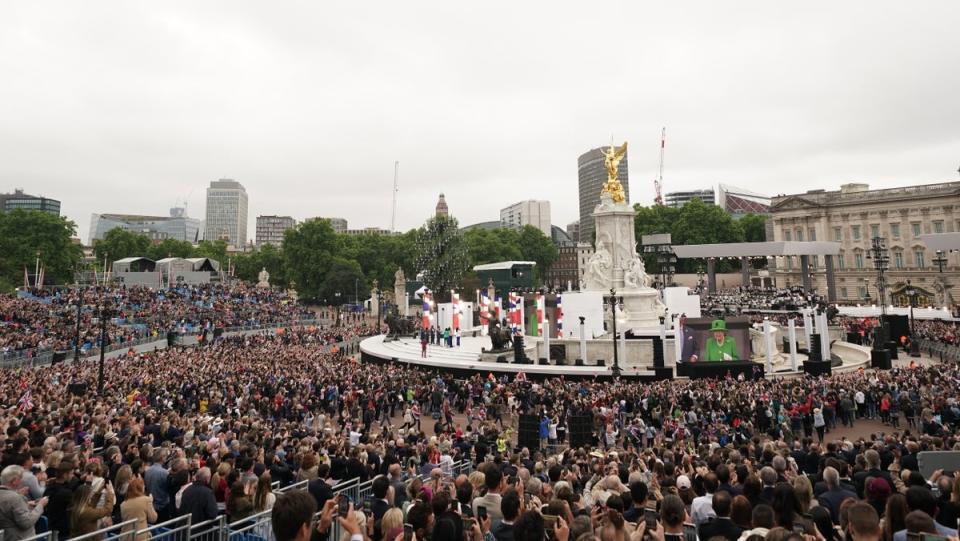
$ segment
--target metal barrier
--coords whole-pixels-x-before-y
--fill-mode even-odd
[[[921,350],[925,351],[933,358],[943,361],[960,362],[960,346],[957,346],[938,341],[927,339],[919,339],[918,342]]]
[[[135,531],[137,538],[143,534],[147,534],[151,536],[152,541],[173,541],[187,539],[191,528],[191,515],[184,515],[137,531]]]
[[[272,510],[266,510],[236,522],[229,524],[225,532],[225,541],[273,541],[274,538],[272,530]]]
[[[188,541],[223,541],[224,534],[227,530],[226,515],[221,515],[214,519],[194,524],[190,524],[189,532],[187,538]]]
[[[80,541],[96,539],[102,536],[108,538],[112,541],[135,541],[135,536],[136,518],[123,522],[79,536],[71,537],[69,541]]]
[[[58,537],[57,532],[52,530],[47,531],[42,533],[37,534],[33,536],[22,539],[19,541],[57,541]]]

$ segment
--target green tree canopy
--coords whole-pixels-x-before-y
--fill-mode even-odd
[[[360,265],[357,261],[337,256],[333,258],[328,271],[324,277],[323,286],[318,300],[327,304],[338,305],[353,301],[355,295],[359,296],[358,301],[368,298],[370,291]]]
[[[253,251],[235,255],[232,260],[236,277],[251,283],[257,283],[259,279],[259,273],[265,268],[270,276],[269,281],[272,286],[287,287],[286,271],[281,250],[272,244],[265,244]]]
[[[76,225],[71,221],[63,217],[40,211],[27,211],[18,209],[11,212],[0,213],[0,281],[5,289],[23,283],[24,267],[33,275],[38,255],[45,270],[44,284],[67,284],[73,282],[73,272],[78,270],[82,257],[82,249],[78,243],[73,242],[72,238],[76,233]]]
[[[441,215],[430,218],[418,231],[416,246],[418,272],[422,270],[425,286],[434,291],[438,300],[448,299],[450,288],[459,287],[462,278],[469,267],[469,262],[466,243],[458,228],[458,223],[455,218]]]
[[[151,240],[144,235],[118,227],[108,231],[101,240],[94,242],[94,254],[99,265],[106,259],[108,267],[114,261],[129,257],[150,257],[149,250],[151,246]]]
[[[317,300],[322,298],[324,291],[324,284],[334,256],[340,252],[341,248],[340,240],[327,219],[315,218],[300,223],[297,227],[286,231],[282,247],[284,264],[286,268],[285,278],[293,283],[300,296],[306,299]]]
[[[223,240],[210,241],[206,240],[201,242],[193,249],[193,257],[204,257],[218,261],[223,269],[226,270],[227,264],[227,242]]]
[[[558,255],[558,251],[555,245],[550,238],[543,234],[541,230],[531,225],[526,225],[519,231],[519,240],[520,250],[525,260],[531,260],[536,262],[535,271],[535,284],[542,284],[544,278]]]
[[[182,241],[168,238],[156,244],[149,246],[146,257],[154,260],[158,260],[169,257],[188,258],[193,257],[193,247],[191,243],[187,241]]]
[[[748,214],[738,220],[737,223],[743,232],[743,238],[745,242],[766,242],[766,223],[767,219],[764,215]]]

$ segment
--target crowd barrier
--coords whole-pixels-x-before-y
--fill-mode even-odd
[[[220,515],[215,519],[195,524],[192,523],[190,515],[185,515],[139,530],[134,530],[136,521],[132,520],[97,530],[88,534],[69,539],[83,541],[102,537],[106,541],[135,541],[141,534],[149,534],[151,541],[275,541],[272,529],[272,511],[267,510],[228,524],[226,515]],[[333,486],[334,496],[347,495],[357,508],[362,507],[362,502],[372,495],[372,479],[361,483],[359,477]],[[469,474],[473,469],[472,460],[463,460],[453,464],[446,475],[455,477],[461,474]],[[20,541],[66,541],[58,538],[56,532],[48,531]],[[307,489],[308,481],[303,481],[280,488],[275,488],[274,493],[278,495],[293,491]],[[332,532],[331,540],[339,540],[343,533],[338,522],[334,520],[331,527]],[[320,520],[321,509],[314,515],[314,525]],[[425,482],[430,479],[430,474],[424,474],[419,477]]]
[[[918,339],[918,343],[921,351],[925,351],[932,358],[944,361],[960,362],[960,346],[953,345],[938,341],[927,339]]]

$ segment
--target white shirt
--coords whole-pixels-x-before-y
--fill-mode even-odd
[[[695,498],[691,505],[691,518],[698,527],[712,518],[716,517],[716,513],[712,507],[712,502],[713,494],[707,493],[706,495]]]

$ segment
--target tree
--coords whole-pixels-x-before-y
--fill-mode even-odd
[[[109,268],[111,262],[130,257],[150,257],[149,250],[151,246],[150,239],[144,235],[118,227],[108,231],[101,240],[94,242],[94,254],[97,262],[102,264],[105,259]]]
[[[78,270],[82,257],[82,247],[71,239],[76,233],[76,225],[71,221],[63,217],[39,211],[27,211],[18,209],[11,212],[0,213],[0,287],[9,290],[13,284],[19,285],[23,283],[24,267],[31,275],[34,271],[38,255],[44,268],[44,284],[67,284],[73,282],[73,273]]]
[[[323,281],[323,285],[319,299],[327,304],[341,305],[353,298],[351,294],[357,291],[358,301],[368,297],[370,291],[360,266],[357,261],[335,256],[332,261]],[[359,279],[359,290],[355,289]]]
[[[182,241],[168,238],[157,244],[149,246],[147,253],[147,257],[156,261],[167,257],[190,258],[193,254],[193,247],[191,243],[187,241]]]
[[[457,220],[452,217],[440,215],[431,218],[419,229],[416,242],[417,270],[423,273],[424,285],[435,293],[437,300],[448,299],[450,289],[458,286],[469,264],[466,244],[459,230]]]
[[[324,292],[324,283],[335,255],[340,253],[341,244],[328,219],[313,218],[300,223],[296,228],[285,231],[282,247],[283,261],[286,272],[286,279],[290,281],[301,297],[311,300],[321,299]]]
[[[227,243],[223,240],[217,240],[213,241],[207,240],[203,240],[193,249],[193,257],[201,258],[202,257],[212,259],[218,261],[226,272],[227,262]]]
[[[745,242],[766,242],[766,225],[767,219],[764,215],[748,214],[738,220],[737,223],[740,227],[743,233],[743,238]]]
[[[467,249],[470,268],[477,265],[502,261],[518,260],[523,258],[519,236],[516,230],[504,228],[490,230],[477,228],[466,231],[463,236]]]
[[[670,233],[673,245],[742,242],[744,233],[741,228],[726,211],[717,206],[705,204],[699,198],[695,198],[681,208],[674,208],[658,205],[651,207],[635,206],[636,213],[635,228],[638,242],[642,242],[642,235],[656,233]],[[692,259],[682,259],[677,262],[677,272],[695,272],[702,263]],[[649,273],[657,273],[657,265],[654,257],[645,254],[645,264]],[[732,264],[720,261],[717,272],[725,272],[734,268]]]
[[[558,251],[551,239],[544,235],[542,231],[531,225],[526,225],[519,231],[519,240],[520,250],[524,258],[535,261],[536,265],[534,268],[536,283],[540,285],[558,255]]]
[[[265,268],[269,274],[269,281],[272,286],[287,287],[286,271],[281,250],[272,244],[266,244],[253,251],[235,255],[232,260],[235,276],[240,279],[252,283],[257,283],[259,279],[259,273]]]

